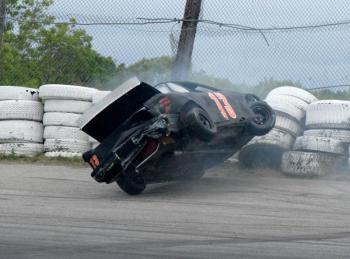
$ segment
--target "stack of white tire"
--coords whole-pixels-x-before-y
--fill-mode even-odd
[[[317,101],[316,97],[310,93],[300,88],[288,86],[282,86],[272,90],[267,96],[265,100],[273,109],[276,115],[276,122],[274,128],[266,135],[253,138],[240,152],[239,159],[241,164],[245,166],[253,166],[272,167],[276,168],[280,167],[282,156],[284,152],[291,149],[297,137],[303,134],[306,110],[310,103]]]
[[[312,103],[307,109],[305,126],[307,126],[303,136],[296,139],[293,150],[284,154],[282,160],[282,171],[286,174],[294,176],[313,177],[327,174],[339,170],[348,162],[350,138],[350,102],[337,100],[323,100]]]
[[[47,84],[49,85],[44,85],[39,88],[40,97],[44,104],[44,117],[43,115],[44,132],[43,136],[44,140],[44,148],[45,156],[52,157],[60,156],[67,157],[79,156],[91,148],[91,144],[89,141],[89,137],[79,129],[77,122],[79,118],[92,104],[93,95],[98,91],[92,88],[68,85]]]
[[[92,101],[93,105],[94,105],[101,100],[111,92],[112,91],[96,91],[92,99]],[[92,147],[93,148],[97,147],[99,144],[99,142],[95,139],[89,136],[89,142],[91,143]]]
[[[39,100],[39,97],[37,89],[23,87],[9,86],[0,86],[0,153],[7,155],[30,156],[34,156],[43,152],[43,123],[42,125],[43,108],[42,104]]]

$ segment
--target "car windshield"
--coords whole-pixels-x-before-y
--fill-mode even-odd
[[[167,86],[174,92],[185,93],[189,93],[189,91],[185,88],[180,85],[173,83],[167,83]]]

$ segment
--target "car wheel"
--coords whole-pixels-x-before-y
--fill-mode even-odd
[[[126,193],[130,195],[137,195],[141,193],[145,190],[146,186],[146,184],[144,178],[141,176],[129,176],[125,174],[122,174],[116,181],[117,185]]]
[[[197,138],[202,141],[209,142],[215,136],[217,132],[217,128],[213,122],[210,118],[208,113],[202,109],[198,107],[193,107],[184,114],[181,115],[182,119],[183,124],[184,123],[185,127],[187,127],[191,135],[195,136]]]
[[[248,128],[249,132],[254,135],[259,136],[267,134],[270,130],[274,127],[276,119],[275,115],[271,107],[266,103],[262,101],[259,101],[252,103],[250,107],[253,112],[254,112],[255,116],[255,117],[251,122]]]

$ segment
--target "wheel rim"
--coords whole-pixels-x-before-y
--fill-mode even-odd
[[[203,114],[199,114],[199,119],[200,121],[206,128],[211,129],[212,127],[210,122]]]
[[[256,123],[258,125],[263,125],[269,120],[270,116],[270,114],[268,110],[263,107],[254,107],[253,110],[255,114],[254,123]]]

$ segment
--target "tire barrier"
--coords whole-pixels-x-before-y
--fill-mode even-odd
[[[44,150],[45,156],[52,157],[58,156],[67,157],[81,156],[83,153],[91,148],[91,144],[87,135],[78,128],[77,120],[92,104],[93,96],[100,92],[95,89],[81,86],[63,85],[50,85],[44,85],[39,88],[39,95],[44,104],[44,114],[43,118],[44,130],[43,134],[44,142]]]
[[[282,159],[282,172],[288,175],[306,177],[313,177],[323,175],[337,171],[349,170],[349,155],[350,133],[350,102],[337,100],[323,100],[312,103],[307,107],[305,125],[307,129],[302,137],[297,138],[292,151],[285,153]]]
[[[267,96],[265,100],[273,109],[276,114],[276,122],[273,130],[264,136],[254,138],[245,146],[241,150],[239,154],[239,162],[242,167],[257,167],[280,168],[282,159],[283,153],[292,149],[295,139],[303,134],[305,117],[308,106],[313,102],[318,100],[317,98],[305,90],[299,88],[287,86],[284,86],[273,89]]]
[[[29,156],[34,156],[43,152],[43,126],[42,122],[43,116],[43,106],[39,99],[39,93],[37,89],[23,87],[9,86],[0,86],[0,154],[8,155]]]

